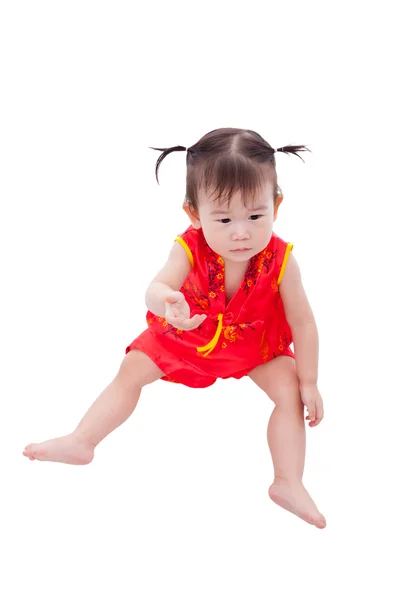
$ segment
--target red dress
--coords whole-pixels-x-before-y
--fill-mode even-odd
[[[180,290],[185,296],[191,310],[191,315],[207,313],[208,317],[198,328],[188,331],[182,331],[167,323],[165,319],[148,311],[146,317],[148,328],[126,348],[126,353],[135,348],[145,352],[165,374],[162,379],[170,382],[181,383],[190,387],[207,387],[215,382],[217,378],[241,378],[257,366],[281,355],[295,357],[289,346],[292,342],[291,330],[285,316],[283,304],[279,289],[289,255],[294,245],[285,242],[273,233],[270,241],[265,249],[250,259],[245,275],[238,290],[226,306],[224,283],[224,260],[210,248],[205,239],[202,230],[190,227],[176,239],[185,249],[193,267]]]

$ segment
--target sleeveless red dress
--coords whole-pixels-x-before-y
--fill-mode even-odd
[[[161,379],[197,388],[210,386],[219,378],[241,378],[257,366],[271,360],[279,355],[296,356],[289,347],[292,342],[291,330],[285,316],[283,304],[279,289],[289,255],[294,245],[285,242],[273,233],[270,241],[265,249],[250,259],[245,275],[238,290],[226,306],[224,283],[224,260],[210,248],[205,239],[202,230],[191,227],[175,239],[185,248],[192,266],[191,270],[180,290],[184,295],[191,309],[191,316],[198,313],[209,315],[199,327],[190,331],[182,331],[167,323],[165,319],[148,311],[146,317],[148,328],[125,349],[126,354],[134,348],[146,353],[165,374]]]

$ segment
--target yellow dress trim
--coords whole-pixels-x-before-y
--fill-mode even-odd
[[[206,345],[202,347],[197,347],[197,351],[201,352],[208,351],[203,355],[206,356],[213,350],[217,343],[220,336],[220,334],[222,330],[222,325],[223,313],[218,314],[218,325],[217,330],[212,340]]]
[[[179,236],[177,236],[174,241],[175,242],[176,241],[180,243],[186,251],[192,267],[192,269],[194,265],[194,261],[192,253],[190,249],[184,240]]]
[[[292,251],[293,245],[294,244],[288,243],[286,249],[284,258],[280,273],[278,279],[277,284],[279,285],[283,277],[289,257],[290,252]]]

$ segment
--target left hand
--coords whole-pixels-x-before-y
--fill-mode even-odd
[[[316,384],[307,384],[301,385],[300,383],[300,388],[301,398],[308,412],[308,416],[306,416],[306,420],[310,420],[309,426],[313,427],[319,424],[323,418],[324,415],[323,402],[317,386]]]

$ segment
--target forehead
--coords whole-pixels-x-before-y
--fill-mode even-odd
[[[218,209],[222,209],[225,212],[261,206],[262,205],[269,205],[273,200],[273,186],[271,182],[266,182],[255,191],[254,194],[249,194],[245,195],[241,190],[238,190],[232,194],[229,201],[225,195],[217,199],[208,191],[204,189],[198,190],[199,209],[208,214],[215,213]]]

